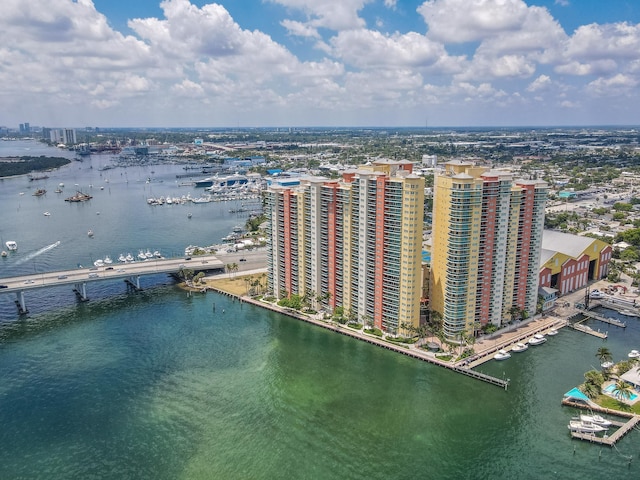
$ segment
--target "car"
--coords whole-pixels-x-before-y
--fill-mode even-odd
[[[208,264],[209,262],[205,260],[204,260],[200,263],[204,264]]]
[[[100,276],[96,273],[91,273],[87,276],[90,278],[97,278]]]
[[[106,267],[105,270],[113,270],[114,268],[110,266],[108,267]]]
[[[35,283],[34,280],[27,280],[23,283],[26,284],[31,284]]]
[[[0,289],[3,288],[8,288],[8,286],[6,285],[0,285]]]
[[[193,258],[189,257],[185,257],[185,260],[190,260]]]
[[[66,275],[60,275],[56,278],[61,279],[66,279],[69,277]]]
[[[242,262],[246,262],[246,258],[240,258],[239,261]]]
[[[127,270],[120,268],[122,269],[118,269],[117,272],[120,273],[125,273],[126,271]]]
[[[88,270],[95,271],[99,270],[98,269],[97,267],[92,267]]]

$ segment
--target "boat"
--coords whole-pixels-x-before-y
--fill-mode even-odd
[[[135,260],[131,253],[128,253],[125,258],[126,262],[133,262]]]
[[[37,189],[33,194],[33,196],[42,196],[46,194],[46,190],[44,189]]]
[[[106,264],[112,264],[113,262],[113,261],[108,254],[106,257],[105,255],[104,261],[103,259],[105,265]]]
[[[43,213],[44,216],[48,216],[47,217],[51,215],[50,212],[47,211]]]
[[[18,247],[17,248],[17,243],[14,241],[7,241],[5,244],[6,246],[9,251],[16,251]]]
[[[517,353],[525,351],[528,349],[528,345],[524,343],[519,342],[513,347],[511,351]]]
[[[62,190],[59,188],[55,188],[57,189],[53,192],[58,193],[62,193]]]
[[[147,259],[149,259],[153,258],[154,255],[153,254],[148,248],[144,255],[145,255],[146,260]]]
[[[146,255],[144,251],[140,250],[137,256],[139,260],[145,260],[147,259]]]
[[[547,330],[546,335],[550,336],[554,336],[558,334],[558,331],[556,329],[552,329],[548,331]]]
[[[125,263],[127,261],[125,256],[124,254],[120,254],[118,258],[118,261],[122,263]]]
[[[580,421],[585,422],[596,424],[606,428],[610,427],[612,424],[612,422],[597,414],[585,415],[587,414],[580,414],[579,419]]]
[[[3,249],[1,253],[0,251],[0,256],[3,257],[7,257],[8,255],[8,253],[4,250]]]
[[[592,422],[588,422],[580,420],[571,420],[568,426],[569,430],[573,432],[586,433],[594,433],[606,431],[607,429],[606,427],[596,424]]]
[[[79,191],[76,191],[78,192],[74,195],[65,199],[65,201],[72,202],[82,202],[87,201],[94,197],[92,197],[92,196]]]
[[[190,218],[188,219],[192,218],[192,214],[190,213],[188,213],[187,216],[187,218]]]
[[[99,259],[93,262],[93,263],[95,267],[102,267],[106,264],[105,263],[102,259]]]
[[[640,351],[636,350],[630,350],[632,351],[628,353],[628,358],[640,358]]]
[[[494,355],[494,359],[497,360],[505,360],[511,357],[510,353],[503,349],[501,349]]]
[[[608,361],[609,362],[604,362],[601,364],[601,368],[604,370],[612,368],[615,364],[614,362]]]
[[[89,237],[93,237],[94,236],[94,232],[92,230],[88,230],[87,234]]]
[[[161,253],[157,250],[156,250],[153,252],[153,256],[156,258],[162,258],[162,257]]]
[[[539,345],[547,341],[546,337],[544,335],[540,334],[536,334],[528,341],[529,345]]]
[[[61,182],[61,184],[60,182],[58,186],[62,188],[63,186],[64,188],[64,183]]]

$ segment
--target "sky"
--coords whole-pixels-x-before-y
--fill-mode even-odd
[[[19,123],[52,127],[394,127],[640,125],[640,0],[220,0],[216,2],[181,0],[0,0],[0,125],[16,129]]]

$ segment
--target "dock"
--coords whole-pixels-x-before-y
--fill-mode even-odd
[[[591,311],[582,311],[581,314],[586,317],[593,319],[612,325],[622,328],[626,328],[626,323],[616,319],[608,317],[605,317],[601,315]]]
[[[574,402],[567,399],[562,399],[562,405],[569,406],[582,409],[586,409],[595,412],[604,413],[629,419],[625,422],[615,421],[611,421],[614,426],[618,427],[616,431],[611,435],[606,435],[599,437],[592,433],[571,432],[572,439],[574,438],[612,447],[625,435],[640,423],[640,415],[613,410],[593,405],[587,405],[583,403]]]
[[[608,332],[602,332],[599,330],[594,330],[590,327],[586,325],[581,325],[583,324],[579,323],[574,323],[569,326],[574,329],[582,332],[605,340],[608,336]]]

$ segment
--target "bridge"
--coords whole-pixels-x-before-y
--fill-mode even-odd
[[[7,278],[0,278],[0,293],[15,293],[17,297],[16,304],[20,314],[28,313],[24,292],[43,288],[64,285],[72,285],[74,291],[82,301],[88,300],[87,283],[122,279],[137,290],[141,290],[139,280],[141,276],[160,273],[175,274],[181,269],[189,269],[197,272],[201,271],[224,270],[225,264],[214,255],[203,255],[190,258],[154,259],[129,263],[116,263],[102,267],[80,268],[25,275]]]

